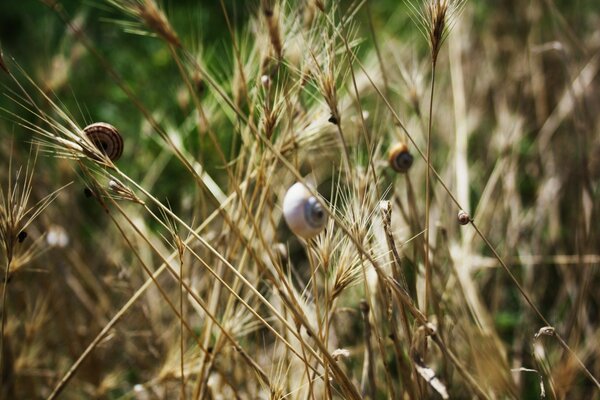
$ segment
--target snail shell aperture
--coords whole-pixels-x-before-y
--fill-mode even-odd
[[[116,161],[121,157],[123,150],[123,139],[121,135],[115,127],[107,123],[102,122],[98,122],[87,126],[83,130],[93,144],[112,161]]]
[[[283,212],[284,218],[288,226],[293,233],[298,236],[307,239],[315,236],[323,230],[327,222],[328,218],[326,211],[319,202],[302,183],[297,182],[288,189],[283,201]]]
[[[413,157],[408,150],[408,146],[404,143],[401,142],[392,147],[389,152],[388,160],[392,168],[397,172],[401,173],[405,173],[409,170],[413,163]]]

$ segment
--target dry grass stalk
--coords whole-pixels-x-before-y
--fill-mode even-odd
[[[594,204],[589,191],[581,193],[585,211],[573,227],[586,242],[581,251],[572,250],[560,232],[551,235],[568,259],[544,254],[546,218],[565,223],[549,197],[572,201],[566,176],[556,182],[555,157],[569,154],[553,146],[570,114],[580,110],[576,98],[560,113],[560,124],[549,118],[544,150],[550,157],[528,150],[541,160],[535,211],[527,208],[517,181],[520,168],[534,168],[527,154],[509,151],[511,142],[522,145],[532,120],[523,109],[511,110],[514,93],[499,77],[504,75],[480,60],[500,54],[493,37],[475,35],[450,52],[451,62],[460,61],[460,69],[447,70],[441,47],[465,1],[428,0],[410,5],[429,46],[428,60],[392,41],[380,48],[375,33],[382,16],[376,3],[332,4],[308,0],[299,7],[287,1],[262,1],[247,26],[239,23],[239,11],[220,1],[232,50],[214,65],[208,52],[187,49],[187,37],[154,0],[110,1],[130,21],[121,25],[140,34],[159,37],[174,66],[182,115],[164,115],[118,73],[110,55],[104,56],[82,24],[70,19],[58,1],[46,1],[144,120],[139,138],[134,127],[121,161],[110,160],[87,139],[81,123],[58,98],[0,57],[0,66],[12,80],[6,97],[26,114],[9,110],[10,119],[60,159],[48,162],[76,166],[75,180],[84,183],[91,198],[61,197],[62,207],[48,211],[48,221],[74,230],[89,227],[95,256],[90,258],[86,235],[72,235],[68,246],[47,250],[36,243],[11,258],[21,271],[9,298],[10,307],[30,303],[42,289],[49,300],[34,311],[23,309],[23,322],[8,314],[6,352],[15,386],[36,397],[41,393],[29,384],[32,374],[44,374],[39,349],[64,336],[74,350],[68,354],[53,353],[62,375],[50,373],[41,385],[54,398],[61,395],[109,396],[114,389],[132,397],[328,398],[460,396],[515,397],[529,392],[523,386],[535,368],[551,395],[589,394],[593,389],[572,384],[584,374],[597,385],[593,317],[585,311],[591,284],[579,286],[578,268],[532,267],[536,259],[593,265]],[[294,182],[303,183],[330,219],[319,235],[309,240],[292,238],[285,227],[280,201]],[[559,344],[531,361],[521,353],[538,320],[550,327],[550,315],[561,332],[551,329]],[[385,160],[389,147],[401,140],[417,155],[414,166],[398,180]],[[555,296],[577,316],[563,322],[535,282],[558,274],[565,283]],[[56,251],[62,261],[46,282],[28,276],[40,251]],[[455,164],[446,162],[455,150],[451,126],[461,127],[461,168],[468,173],[462,182],[453,182]],[[428,117],[419,110],[428,63],[433,66]],[[545,89],[561,100],[570,81],[594,87],[587,71],[584,80],[570,78]],[[466,156],[466,144],[477,143],[485,126],[492,148]],[[491,268],[476,269],[489,251],[508,277]],[[456,212],[475,200],[474,217],[457,221]],[[503,312],[523,317],[508,329],[501,325]],[[524,90],[524,99],[538,104],[549,97]],[[496,142],[503,149],[488,176],[488,157],[494,158]],[[91,363],[103,372],[103,380],[89,381]],[[393,60],[413,59],[414,68],[389,66]],[[456,98],[433,104],[434,89]],[[454,80],[478,72],[481,79],[454,84]],[[73,211],[68,224],[61,223],[61,208]],[[129,365],[140,375],[130,379],[121,364]],[[33,333],[23,339],[13,332],[27,331],[30,318]],[[181,180],[176,190],[170,188],[173,170]],[[35,226],[29,235],[42,239],[43,227]],[[517,48],[507,47],[516,60],[524,59]],[[68,308],[62,303],[65,291],[72,294]],[[585,280],[595,277],[593,268],[586,268]],[[85,201],[87,213],[79,213],[79,200]],[[146,146],[158,151],[148,159]],[[64,309],[73,310],[66,325]],[[361,26],[364,11],[370,26]],[[590,137],[581,143],[598,146]],[[20,290],[29,283],[38,290]],[[503,137],[515,123],[514,134]],[[575,91],[577,99],[588,90]],[[40,324],[50,327],[40,334]],[[553,62],[543,56],[545,67]],[[356,363],[363,353],[365,364]]]

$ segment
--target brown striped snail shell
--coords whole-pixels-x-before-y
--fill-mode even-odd
[[[121,135],[115,127],[107,123],[101,122],[96,122],[85,127],[84,130],[85,133],[93,144],[112,161],[116,161],[121,157],[123,150],[123,139]]]
[[[408,146],[406,144],[401,142],[393,146],[390,150],[388,156],[388,160],[391,168],[400,173],[405,173],[409,170],[413,163],[413,157],[408,150]]]
[[[471,219],[470,214],[463,210],[460,210],[458,213],[457,217],[459,224],[463,225],[467,225],[470,221],[471,223]]]

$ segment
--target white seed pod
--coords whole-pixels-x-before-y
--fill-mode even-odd
[[[298,236],[307,239],[315,236],[323,230],[326,225],[328,218],[326,211],[318,201],[302,183],[297,182],[288,189],[283,201],[283,212],[284,218],[288,226],[293,233]]]
[[[107,123],[101,122],[97,122],[85,127],[84,131],[93,144],[112,161],[116,161],[121,157],[123,149],[123,139],[121,135],[115,127]]]
[[[52,225],[49,229],[46,235],[46,243],[51,247],[57,247],[62,248],[66,247],[69,243],[69,237],[66,231],[62,226],[56,225]]]

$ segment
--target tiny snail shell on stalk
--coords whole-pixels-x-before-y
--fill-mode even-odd
[[[470,214],[463,210],[460,210],[458,213],[457,217],[459,224],[463,225],[467,225],[470,221],[471,223],[471,219]]]
[[[328,219],[327,213],[318,201],[302,183],[297,182],[288,189],[283,201],[283,212],[284,218],[288,226],[293,233],[298,236],[307,239],[314,237],[324,229]]]
[[[115,127],[107,123],[102,122],[98,122],[87,126],[83,130],[93,144],[112,161],[116,161],[121,157],[123,149],[123,139],[121,135]]]
[[[87,188],[84,188],[83,192],[86,198],[90,198],[94,195],[93,194],[92,190],[86,187]]]
[[[413,163],[413,157],[409,151],[406,143],[400,142],[392,147],[389,152],[388,156],[388,160],[391,168],[400,173],[405,173],[409,170]]]
[[[62,248],[66,247],[69,243],[69,237],[66,231],[62,226],[56,225],[52,225],[49,229],[46,236],[46,242],[48,246]]]
[[[263,75],[262,75],[260,79],[262,84],[264,88],[268,88],[270,86],[271,82],[271,80],[269,76],[265,74]]]

